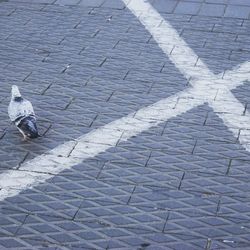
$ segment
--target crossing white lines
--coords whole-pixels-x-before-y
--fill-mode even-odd
[[[120,141],[124,141],[160,123],[183,113],[195,107],[204,103],[208,103],[221,118],[231,131],[236,135],[236,130],[243,129],[243,132],[239,139],[242,145],[250,152],[250,133],[248,133],[250,126],[250,117],[248,112],[243,113],[244,109],[243,105],[233,96],[230,90],[250,79],[250,63],[246,62],[231,71],[216,75],[212,73],[202,61],[199,66],[195,66],[198,57],[194,52],[182,39],[171,25],[161,17],[159,13],[148,3],[143,0],[130,0],[128,7],[152,35],[155,40],[163,51],[186,78],[190,79],[191,87],[168,98],[161,100],[150,106],[141,109],[127,116],[110,123],[87,134],[59,146],[45,154],[39,156],[28,162],[23,164],[18,170],[10,170],[0,175],[0,201],[15,195],[24,190],[47,180],[52,176],[81,162],[88,158],[93,157],[116,145]]]
[[[198,57],[195,53],[185,42],[168,22],[164,20],[158,12],[148,3],[143,0],[131,0],[128,7],[152,35],[155,40],[163,51],[170,59],[184,76],[189,79],[193,89],[189,90],[192,97],[189,101],[190,104],[198,98],[207,102],[222,119],[235,136],[238,136],[238,130],[241,129],[245,130],[243,135],[250,134],[247,129],[250,129],[250,116],[248,111],[244,112],[245,108],[233,95],[230,90],[240,85],[246,80],[250,79],[250,62],[246,62],[237,68],[231,71],[227,71],[225,75],[221,74],[216,75],[212,73],[201,59],[199,66],[195,65]],[[247,137],[242,135],[239,138],[240,143],[248,150],[250,151],[250,136]]]

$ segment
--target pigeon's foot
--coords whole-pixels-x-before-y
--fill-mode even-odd
[[[28,137],[26,136],[25,135],[22,139],[22,142],[27,142],[28,141]]]

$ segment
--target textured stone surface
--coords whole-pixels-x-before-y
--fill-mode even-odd
[[[250,154],[239,145],[237,140],[210,107],[203,105],[117,145],[105,152],[51,178],[46,182],[0,203],[0,249],[193,249],[248,249],[250,245],[249,233],[250,227],[250,201],[249,196]],[[0,2],[0,73],[1,86],[0,103],[0,173],[16,167],[64,142],[74,138],[187,88],[188,82],[163,53],[149,34],[140,23],[125,7],[121,1],[101,0],[56,0],[10,0]],[[201,58],[214,73],[220,73],[250,59],[249,33],[250,23],[246,13],[250,2],[245,0],[167,1],[156,0],[151,3],[177,31],[198,56],[197,65]],[[24,96],[31,100],[38,116],[38,126],[44,136],[35,141],[22,142],[20,133],[9,122],[6,111],[12,84],[18,84]],[[250,105],[249,82],[242,85],[231,92],[249,110]],[[222,7],[213,12],[217,5]]]

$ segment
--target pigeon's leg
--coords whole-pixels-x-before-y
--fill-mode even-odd
[[[18,128],[18,129],[21,133],[23,136],[22,141],[24,142],[28,140],[28,138],[22,130]]]

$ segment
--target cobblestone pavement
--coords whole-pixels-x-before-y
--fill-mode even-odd
[[[217,115],[208,105],[204,104],[117,145],[103,153],[50,178],[47,182],[0,202],[0,249],[136,249],[140,250],[181,249],[250,249],[250,153],[243,148]],[[0,106],[0,174],[12,168],[17,170],[23,163],[67,141],[78,137],[141,108],[186,89],[190,84],[160,49],[150,34],[120,0],[10,0],[0,2],[0,79],[1,83]],[[220,73],[250,59],[250,0],[153,0],[152,5],[178,32],[199,57],[203,60],[214,73]],[[44,137],[23,143],[20,133],[10,124],[7,113],[11,84],[17,84],[25,97],[32,101],[38,116],[38,125]],[[231,91],[249,112],[250,84],[247,82]]]

